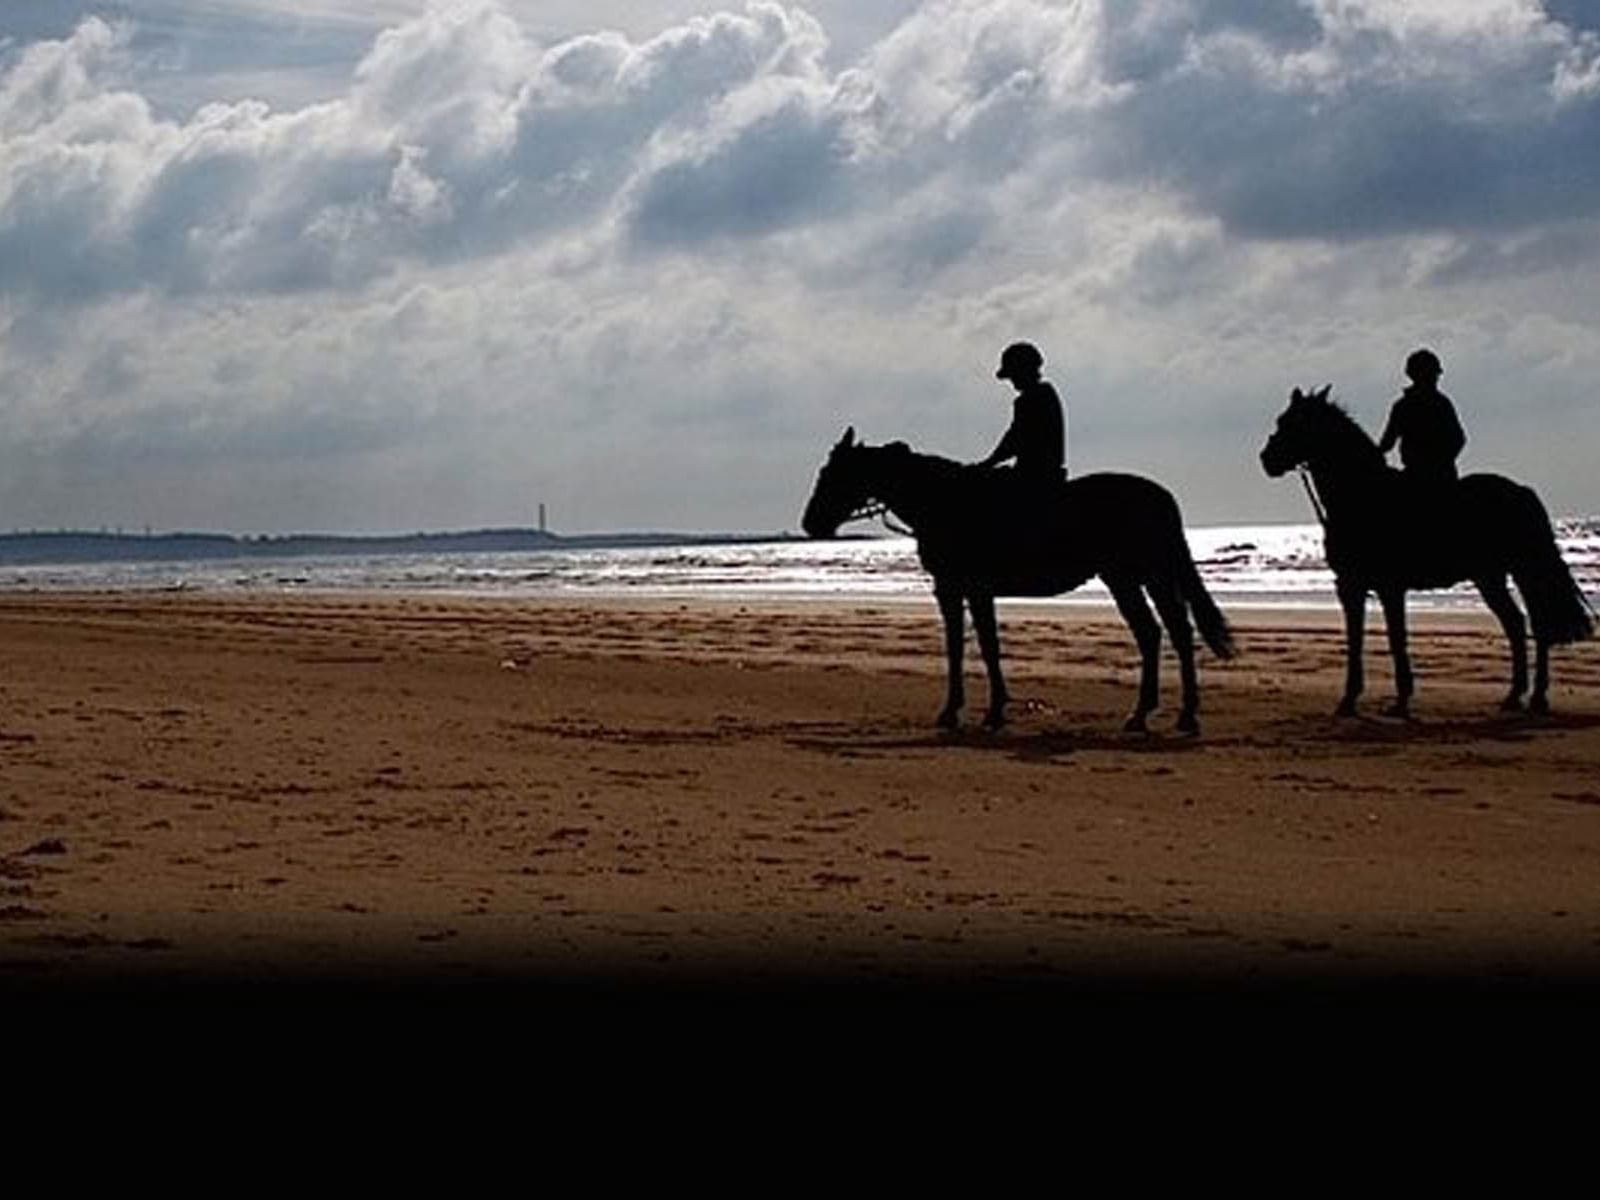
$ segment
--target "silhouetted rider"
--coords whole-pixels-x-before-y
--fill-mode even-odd
[[[1062,404],[1053,386],[1041,378],[1043,359],[1038,349],[1030,343],[1018,342],[1005,347],[995,377],[1009,381],[1016,390],[1011,424],[992,452],[975,466],[989,468],[1014,459],[1014,479],[1030,491],[1058,484],[1065,478],[1065,447],[1066,423]]]
[[[1404,369],[1412,383],[1394,403],[1379,443],[1379,451],[1386,455],[1398,442],[1402,466],[1407,478],[1432,490],[1441,489],[1457,480],[1456,458],[1465,446],[1466,438],[1452,403],[1436,386],[1443,371],[1439,358],[1430,350],[1420,349],[1408,356]]]

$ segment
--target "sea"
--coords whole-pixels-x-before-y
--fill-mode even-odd
[[[931,588],[909,537],[864,535],[831,540],[773,539],[609,548],[589,546],[521,551],[225,558],[197,560],[0,566],[0,592],[67,591],[240,593],[349,592],[515,597],[682,598],[891,601],[927,599]],[[1205,584],[1221,604],[1320,608],[1336,606],[1332,576],[1323,557],[1322,531],[1315,523],[1199,526],[1186,532]],[[1557,521],[1558,544],[1581,587],[1591,598],[1600,597],[1600,516]],[[1412,594],[1416,606],[1446,608],[1479,604],[1473,587],[1465,584],[1446,590]],[[1110,596],[1096,579],[1067,596],[1044,601],[1012,600],[1007,603],[1106,603]]]

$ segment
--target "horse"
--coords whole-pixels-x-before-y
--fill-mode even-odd
[[[1347,681],[1335,715],[1353,717],[1364,685],[1362,658],[1366,597],[1375,591],[1384,612],[1397,696],[1385,711],[1390,716],[1409,718],[1415,686],[1407,644],[1406,591],[1445,587],[1470,579],[1500,623],[1510,646],[1513,676],[1501,710],[1522,711],[1528,685],[1527,626],[1531,622],[1537,655],[1533,690],[1526,707],[1537,715],[1549,713],[1549,647],[1584,640],[1593,634],[1592,613],[1559,553],[1549,516],[1534,490],[1497,474],[1471,474],[1431,497],[1386,463],[1373,440],[1324,388],[1310,393],[1296,388],[1259,456],[1265,473],[1277,479],[1295,468],[1309,472],[1325,528],[1325,551],[1345,620]],[[1528,610],[1527,622],[1506,584],[1512,578]]]
[[[1199,695],[1191,612],[1207,646],[1220,658],[1232,657],[1234,643],[1226,620],[1205,589],[1191,556],[1176,499],[1159,484],[1136,475],[1109,473],[1087,475],[1018,494],[1004,471],[992,471],[913,451],[902,441],[874,447],[856,441],[853,426],[831,450],[806,506],[801,525],[810,537],[832,537],[841,524],[890,512],[915,536],[920,563],[933,578],[933,589],[943,619],[948,669],[947,698],[936,722],[945,729],[958,729],[965,696],[961,669],[966,611],[970,611],[987,674],[990,701],[983,724],[992,731],[1004,725],[1008,695],[1001,668],[994,598],[1005,595],[1049,596],[1070,591],[1098,575],[1107,585],[1141,652],[1139,700],[1124,727],[1128,732],[1147,732],[1147,716],[1157,708],[1162,624],[1178,653],[1183,702],[1175,727],[1183,734],[1198,735]],[[1018,498],[1038,504],[1032,512],[1017,511]],[[1161,624],[1152,616],[1145,594],[1154,602]]]

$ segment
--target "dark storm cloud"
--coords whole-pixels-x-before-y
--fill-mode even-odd
[[[1112,159],[1121,170],[1166,179],[1203,211],[1216,214],[1233,232],[1252,237],[1312,237],[1338,240],[1427,231],[1518,230],[1549,221],[1600,213],[1600,107],[1591,103],[1527,120],[1464,117],[1448,97],[1385,92],[1264,100],[1220,81],[1175,80],[1143,96],[1120,117]]]
[[[1202,34],[1220,30],[1246,31],[1279,48],[1305,48],[1315,43],[1323,30],[1314,6],[1309,0],[1195,0],[1195,28]]]
[[[1342,24],[1325,23],[1315,44],[1300,44],[1300,57],[1286,56],[1246,20],[1228,24],[1244,41],[1206,41],[1202,31],[1215,21],[1120,30],[1111,40],[1128,39],[1164,69],[1145,74],[1138,89],[1096,129],[1096,161],[1113,179],[1161,181],[1244,237],[1347,240],[1406,233],[1527,229],[1548,221],[1600,215],[1600,89],[1573,83],[1573,72],[1591,71],[1599,49],[1554,26],[1525,28],[1523,44],[1507,44],[1502,26],[1420,29],[1387,25],[1356,10],[1341,11]]]
[[[1198,38],[1227,33],[1252,37],[1277,50],[1303,49],[1317,43],[1324,29],[1311,3],[1297,0],[1136,0],[1124,5],[1105,5],[1107,24],[1104,54],[1106,76],[1112,81],[1137,83],[1157,78],[1180,66]]]
[[[835,194],[849,148],[840,128],[803,97],[795,97],[740,128],[734,137],[691,160],[673,163],[654,173],[642,187],[632,219],[633,234],[645,243],[682,244],[717,236],[757,235],[797,223],[817,213]]]
[[[1574,29],[1595,32],[1600,32],[1600,0],[1542,0],[1542,6],[1551,18]]]
[[[1600,228],[1592,223],[1569,228],[1558,228],[1508,240],[1471,239],[1461,244],[1428,275],[1433,283],[1448,285],[1520,278],[1561,271],[1592,270],[1600,260]]]

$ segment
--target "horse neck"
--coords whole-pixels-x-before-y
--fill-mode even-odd
[[[1375,444],[1347,414],[1337,412],[1316,453],[1306,463],[1322,502],[1330,517],[1362,507],[1380,497],[1388,475],[1388,469]]]
[[[934,457],[912,453],[883,455],[874,466],[873,494],[898,518],[914,529],[937,513],[946,489],[940,486],[941,467],[950,465]]]

